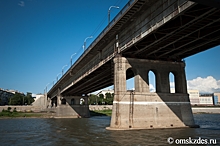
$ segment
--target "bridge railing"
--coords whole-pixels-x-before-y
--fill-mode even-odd
[[[78,63],[78,62],[85,54],[89,52],[89,50],[93,48],[103,37],[104,36],[105,36],[108,31],[114,26],[115,22],[119,20],[122,16],[130,7],[135,1],[138,1],[136,0],[130,0],[122,9],[113,19],[105,28],[96,38],[83,53],[72,66]]]

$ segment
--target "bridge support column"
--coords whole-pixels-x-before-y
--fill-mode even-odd
[[[60,93],[60,88],[58,88],[57,97],[57,103],[56,107],[59,107],[61,104],[61,97],[62,97]]]
[[[187,93],[186,81],[185,74],[185,63],[181,62],[177,62],[157,61],[152,60],[136,59],[120,57],[116,57],[114,60],[114,98],[112,114],[110,126],[106,129],[113,130],[145,129],[160,128],[194,127],[195,126],[188,94]],[[126,70],[132,70],[134,75],[135,85],[135,91],[126,91]],[[149,81],[148,76],[150,70],[155,74],[156,92],[150,92],[149,87]],[[169,74],[173,73],[175,80],[175,93],[170,93],[170,87]]]
[[[88,97],[76,96],[62,96],[60,105],[56,108],[56,113],[55,118],[85,118],[90,117],[88,101],[87,103]],[[80,104],[80,100],[83,98],[85,102],[82,104]]]

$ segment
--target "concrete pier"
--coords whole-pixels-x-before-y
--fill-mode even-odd
[[[185,63],[181,62],[176,62],[158,61],[138,59],[126,58],[118,56],[114,60],[114,79],[115,93],[113,105],[111,122],[110,126],[106,129],[113,130],[145,129],[160,128],[194,127],[195,126],[188,94],[187,93],[185,73]],[[131,70],[132,70],[134,74],[135,84],[135,91],[126,91],[126,79],[129,75]],[[149,71],[153,71],[155,75],[156,81],[156,92],[154,93],[149,92],[149,84],[148,75]],[[169,73],[173,73],[175,80],[175,89],[176,93],[170,93]]]
[[[88,101],[88,97],[76,96],[64,96],[64,97],[61,95],[57,97],[59,98],[54,98],[56,99],[51,101],[57,101],[54,103],[52,103],[52,108],[49,108],[46,110],[55,112],[54,117],[55,118],[86,118],[90,117]],[[55,104],[56,103],[58,104]]]

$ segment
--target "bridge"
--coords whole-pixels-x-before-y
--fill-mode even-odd
[[[184,127],[191,127],[195,126],[188,94],[187,93],[184,58],[188,57],[211,48],[220,44],[220,15],[219,2],[215,0],[210,0],[210,3],[203,1],[197,4],[198,0],[193,1],[183,0],[130,0],[125,6],[78,59],[47,93],[48,101],[57,106],[56,111],[56,117],[89,117],[87,94],[104,88],[109,86],[114,85],[114,98],[111,122],[109,129],[140,129]],[[149,90],[149,79],[148,74],[150,70],[155,74],[156,82],[156,92],[152,94]],[[134,77],[135,83],[135,91],[126,91],[126,79]],[[175,83],[175,93],[170,93],[169,76],[170,73],[174,75]],[[81,99],[85,100],[82,103]]]

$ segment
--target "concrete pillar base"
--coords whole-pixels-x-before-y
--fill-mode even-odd
[[[60,104],[60,105],[56,107],[54,118],[89,118],[90,116],[89,109],[89,105],[85,104],[86,105],[80,105],[80,99],[83,97],[79,96],[66,96],[62,98],[65,99],[66,103]]]
[[[193,117],[190,103],[189,98],[187,91],[185,73],[185,62],[169,62],[165,61],[151,60],[128,58],[117,56],[114,60],[114,98],[111,121],[110,127],[106,128],[113,130],[120,130],[143,129],[166,128],[195,127],[196,127]],[[151,70],[155,74],[156,93],[149,92],[149,79],[148,75]],[[135,91],[127,91],[126,86],[126,79],[132,75],[131,71],[133,72],[135,83]],[[175,82],[175,93],[170,93],[170,86],[169,75],[171,72],[174,76]]]
[[[120,97],[120,101],[114,101],[111,122],[110,126],[105,129],[112,130],[126,130],[147,129],[170,128],[197,127],[194,123],[194,119],[192,114],[190,102],[188,100],[188,94],[175,93],[152,93],[134,92],[132,93],[127,91],[121,99]]]
[[[88,106],[82,105],[83,106],[79,105],[71,105],[73,106],[67,105],[61,105],[55,109],[55,113],[56,112],[54,116],[54,118],[87,118],[91,116],[88,113]]]

